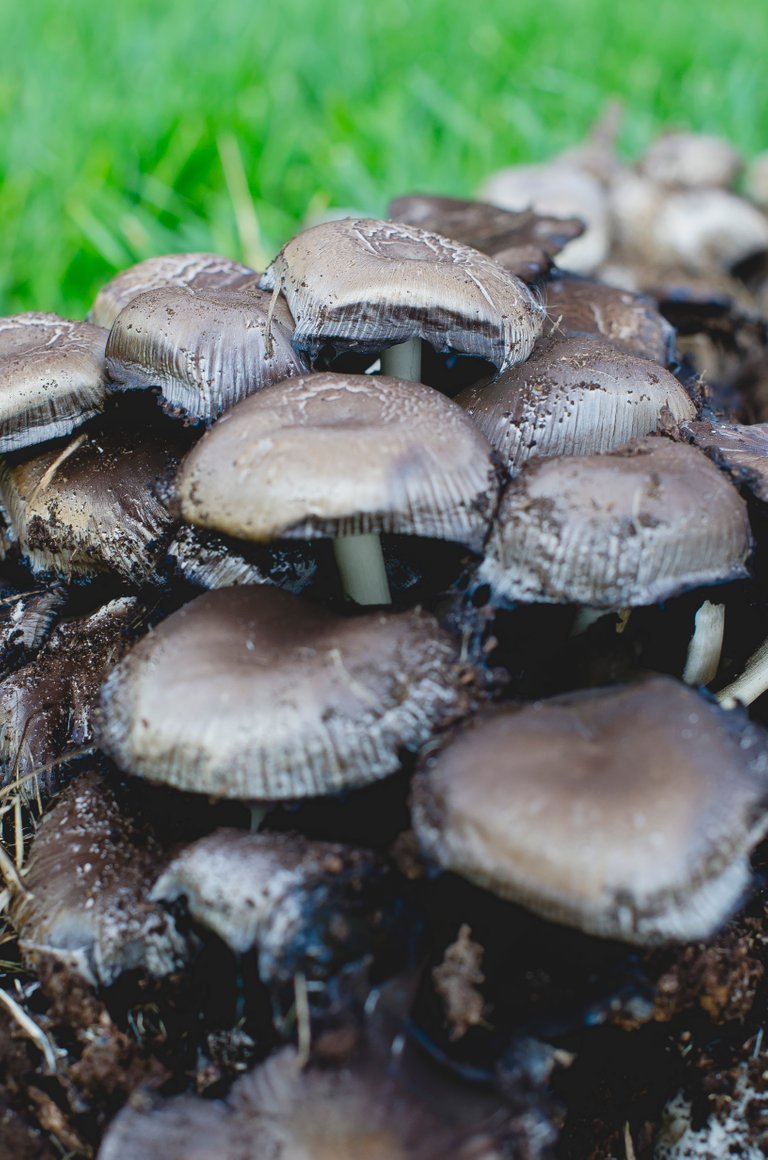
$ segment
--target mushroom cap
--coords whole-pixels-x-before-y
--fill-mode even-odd
[[[294,347],[314,362],[327,346],[336,354],[351,350],[371,354],[419,337],[439,351],[477,357],[492,363],[500,371],[527,357],[543,322],[543,310],[528,288],[492,259],[474,249],[431,232],[403,224],[367,219],[344,219],[321,224],[304,231],[286,244],[267,270],[259,285],[269,291],[279,285],[295,320]]]
[[[470,721],[427,765],[413,783],[413,823],[420,841],[434,862],[552,919],[598,935],[639,943],[707,938],[738,904],[749,880],[749,850],[768,828],[768,769],[766,741],[752,735],[753,754],[740,738],[729,715],[685,685],[666,677],[655,677],[638,685],[577,692],[515,709],[508,706],[486,710]]]
[[[582,333],[596,334],[626,353],[666,365],[672,361],[675,344],[675,328],[662,316],[651,296],[633,293],[592,279],[557,273],[549,277],[541,288],[550,319],[557,327],[558,332],[569,336]]]
[[[161,404],[166,412],[209,424],[241,399],[271,383],[307,369],[290,344],[294,323],[283,301],[276,303],[268,333],[269,297],[254,286],[248,289],[194,291],[182,286],[168,286],[136,296],[122,310],[112,326],[106,346],[106,358],[112,389],[125,390],[159,388]]]
[[[479,194],[482,199],[511,211],[532,210],[538,214],[582,219],[586,226],[585,234],[568,243],[558,257],[558,266],[562,269],[584,274],[591,274],[608,255],[610,240],[608,199],[600,181],[582,168],[569,162],[557,161],[509,167],[491,175],[482,184]]]
[[[32,841],[24,879],[27,892],[14,895],[12,917],[25,963],[35,965],[42,958],[58,961],[95,986],[110,986],[121,973],[141,967],[159,978],[177,969],[185,957],[185,945],[168,914],[158,905],[149,901],[149,891],[168,855],[128,813],[114,791],[100,776],[90,771],[63,789],[50,811],[45,814]]]
[[[181,524],[169,546],[168,557],[175,571],[186,581],[196,587],[207,589],[256,584],[271,584],[298,595],[312,583],[318,573],[318,561],[300,544],[263,547],[240,541],[233,541],[209,531]]]
[[[488,384],[476,384],[455,397],[511,470],[516,470],[533,457],[588,455],[618,449],[632,439],[654,433],[664,416],[678,423],[695,418],[696,410],[687,392],[672,374],[648,359],[636,358],[590,336],[539,340],[530,359]]]
[[[386,377],[323,373],[274,384],[238,405],[208,432],[183,462],[175,482],[179,507],[184,520],[238,537],[264,542],[279,537],[299,538],[373,532],[394,532],[456,541],[480,551],[492,515],[497,493],[496,473],[487,441],[457,405],[430,387]]]
[[[399,1079],[393,1062],[341,1068],[301,1067],[294,1048],[285,1048],[236,1081],[225,1103],[186,1095],[167,1100],[154,1107],[128,1106],[115,1118],[104,1139],[97,1160],[208,1160],[214,1156],[252,1160],[500,1160],[511,1155],[511,1138],[519,1140],[532,1160],[545,1160],[535,1141],[537,1132],[521,1117],[514,1133],[509,1131],[513,1115],[490,1097],[445,1081],[442,1085],[442,1108],[423,1098],[419,1088]],[[541,1124],[537,1134],[551,1143],[551,1133]]]
[[[707,453],[718,465],[728,470],[736,483],[745,487],[763,502],[768,502],[768,423],[738,424],[700,420],[685,424],[683,433],[691,437],[696,446]]]
[[[691,588],[744,577],[752,541],[746,505],[727,477],[694,447],[654,436],[607,455],[538,460],[528,465],[503,494],[485,556],[478,573],[481,582],[490,584],[495,599],[511,602],[574,603],[611,610],[653,604]]]
[[[263,586],[215,590],[201,595],[164,621],[125,658],[104,685],[99,729],[100,743],[121,769],[174,787],[241,800],[278,800],[325,794],[374,781],[398,769],[401,748],[415,749],[441,727],[467,710],[471,695],[457,647],[432,616],[420,610],[342,618],[275,588]]]
[[[27,313],[0,319],[0,453],[34,445],[69,433],[104,408],[107,393],[104,357],[107,332],[88,323],[68,321],[50,313]]]
[[[664,133],[652,142],[640,160],[639,168],[645,175],[658,184],[691,188],[726,188],[732,184],[742,167],[744,158],[727,140],[713,135],[680,131]]]
[[[256,284],[259,274],[249,267],[220,255],[209,253],[179,253],[153,257],[140,262],[120,272],[99,290],[88,319],[98,326],[110,328],[124,307],[139,294],[169,286],[184,286],[194,290],[240,289]]]
[[[142,609],[135,598],[124,597],[111,601],[90,615],[60,621],[34,660],[0,682],[0,759],[6,785],[19,777],[21,797],[33,798],[38,788],[50,789],[58,781],[56,770],[49,768],[50,763],[64,761],[67,755],[93,743],[93,716],[102,682],[135,635]]]
[[[35,574],[51,572],[73,576],[90,576],[105,572],[117,574],[134,583],[159,580],[157,569],[170,536],[172,519],[156,493],[159,481],[174,472],[184,446],[177,438],[156,428],[126,427],[121,430],[96,431],[76,436],[68,445],[51,447],[31,457],[0,462],[0,498],[8,511],[21,551]]]
[[[0,603],[0,676],[4,676],[31,660],[50,634],[67,600],[67,590],[63,584],[58,583],[46,588],[18,592],[4,593]]]

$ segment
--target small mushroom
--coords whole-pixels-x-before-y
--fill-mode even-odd
[[[168,286],[136,296],[123,308],[112,326],[105,350],[112,390],[158,389],[162,408],[169,414],[209,425],[243,398],[268,384],[305,371],[307,365],[297,356],[291,344],[293,321],[283,302],[273,303],[258,289],[192,291],[182,286]]]
[[[0,453],[35,445],[70,433],[104,408],[107,392],[104,357],[107,331],[87,323],[67,321],[54,314],[27,313],[0,319]]]
[[[89,771],[65,788],[42,820],[32,842],[21,891],[14,895],[11,916],[25,964],[35,968],[42,960],[56,962],[94,986],[108,987],[125,971],[140,969],[158,978],[176,971],[188,956],[188,947],[163,907],[148,900],[151,887],[168,856],[151,835],[129,815],[115,790],[99,774]]]
[[[519,707],[490,707],[467,723],[454,739],[430,757],[413,785],[413,824],[423,848],[434,863],[547,917],[600,936],[640,943],[708,938],[738,905],[750,882],[749,852],[768,829],[768,768],[765,737],[744,721],[733,721],[710,701],[670,677],[655,677],[637,685],[578,692]]]
[[[689,188],[728,188],[733,184],[743,165],[743,159],[739,152],[725,139],[709,134],[674,131],[662,134],[649,145],[639,162],[639,169],[646,176],[659,185]]]
[[[260,274],[236,261],[212,253],[178,253],[149,258],[120,272],[98,292],[88,320],[99,326],[110,328],[124,307],[140,294],[171,286],[180,286],[199,291],[227,289],[238,290],[255,285]]]
[[[460,661],[458,647],[429,614],[420,610],[342,618],[270,586],[219,589],[202,595],[166,619],[139,643],[115,670],[104,685],[98,733],[101,746],[124,771],[195,792],[247,801],[293,799],[336,792],[374,781],[398,769],[401,749],[416,749],[450,721],[466,712],[473,700],[472,675]]]
[[[442,353],[467,355],[488,361],[500,371],[526,358],[541,327],[543,311],[526,286],[485,255],[460,243],[409,225],[366,219],[347,219],[314,226],[288,242],[270,265],[260,283],[265,290],[282,291],[295,320],[294,347],[315,365],[319,358],[353,351],[373,356],[419,338]],[[419,378],[418,374],[406,374],[385,366],[385,372],[403,378]]]
[[[646,359],[636,358],[590,336],[539,340],[530,358],[492,382],[468,387],[455,398],[490,442],[512,474],[518,471],[529,459],[559,456],[591,455],[620,448],[632,439],[655,433],[662,419],[678,424],[695,417],[696,410],[687,392],[671,373]]]
[[[573,603],[612,610],[653,604],[691,588],[743,578],[752,543],[746,505],[728,479],[694,447],[654,436],[607,455],[546,459],[530,463],[504,492],[478,578],[491,586],[494,601],[511,602]]]

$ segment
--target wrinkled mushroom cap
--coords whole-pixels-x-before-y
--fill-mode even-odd
[[[514,709],[507,707],[486,711],[473,720],[416,776],[412,814],[417,835],[431,859],[512,901],[517,901],[547,917],[595,934],[636,942],[707,938],[737,904],[749,880],[748,853],[768,826],[768,751],[762,735],[750,754],[726,714],[687,686],[662,676],[636,686],[583,691]]]
[[[416,748],[441,726],[466,710],[470,692],[459,684],[466,673],[458,664],[458,648],[430,615],[419,610],[341,618],[279,590],[264,586],[217,590],[202,595],[165,620],[130,653],[103,687],[99,742],[123,771],[217,797],[276,800],[324,794],[377,780],[398,768],[400,748]]]
[[[67,321],[54,314],[28,313],[0,319],[0,453],[34,445],[69,433],[103,409],[106,398],[106,376],[104,358],[107,331],[87,323]]]
[[[118,574],[135,584],[158,579],[157,570],[173,521],[157,495],[158,483],[174,471],[184,445],[157,429],[127,427],[120,431],[104,431],[78,435],[64,447],[57,445],[31,457],[0,462],[0,498],[8,511],[21,550],[33,572],[51,572],[73,576],[90,576],[104,572]]]
[[[497,486],[488,443],[458,406],[427,386],[384,377],[324,374],[277,383],[240,404],[207,433],[183,463],[175,482],[180,511],[184,520],[234,536],[263,542],[279,537],[307,537],[371,532],[393,532],[452,540],[480,550],[495,503]]]
[[[620,448],[632,439],[654,433],[663,416],[678,424],[695,416],[695,408],[687,392],[671,373],[654,363],[627,354],[589,336],[540,340],[527,362],[511,369],[492,383],[471,386],[456,396],[455,402],[462,406],[511,470],[517,470],[531,458],[596,454]]]
[[[266,291],[280,286],[295,321],[294,346],[314,362],[325,347],[338,354],[349,350],[372,354],[418,337],[440,352],[464,354],[490,361],[499,371],[527,357],[542,324],[543,310],[525,285],[484,254],[442,236],[404,224],[366,219],[346,219],[313,226],[287,243],[269,267],[260,283]]]
[[[549,459],[532,462],[505,490],[478,577],[491,586],[495,599],[510,602],[574,603],[606,609],[650,605],[690,588],[744,577],[752,542],[746,505],[728,479],[696,448],[653,436],[609,455]]]
[[[672,361],[675,342],[675,330],[660,313],[652,299],[646,295],[636,294],[595,280],[557,273],[549,278],[543,286],[542,291],[550,319],[557,332],[566,335],[585,333],[596,334],[626,353],[666,365]]]
[[[149,258],[122,271],[99,290],[88,319],[96,325],[109,328],[126,305],[139,294],[169,286],[185,286],[195,290],[239,289],[255,284],[259,276],[257,272],[238,262],[212,253],[178,253]]]
[[[246,290],[211,290],[194,292],[183,286],[169,286],[134,297],[118,316],[110,332],[106,348],[106,358],[113,389],[131,390],[158,387],[162,406],[168,413],[210,423],[240,400],[266,385],[307,369],[290,344],[294,324],[284,302],[277,302],[268,329],[269,297],[254,286]]]

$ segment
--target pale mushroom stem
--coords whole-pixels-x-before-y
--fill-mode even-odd
[[[696,613],[694,621],[694,631],[689,644],[682,678],[688,685],[707,685],[715,678],[719,664],[722,650],[725,622],[725,605],[704,601]]]
[[[334,552],[345,594],[359,605],[391,604],[391,598],[379,536],[373,533],[360,535],[342,535],[333,540]]]
[[[729,709],[735,708],[738,703],[749,705],[768,690],[768,639],[760,647],[749,659],[741,675],[735,680],[716,694],[717,699],[724,708]]]
[[[382,374],[413,382],[421,382],[421,341],[418,337],[403,343],[392,347],[382,352],[381,357],[381,370]]]
[[[600,609],[583,606],[578,609],[574,618],[570,633],[571,637],[575,637],[584,633],[595,623],[604,617],[612,614],[610,610]]]

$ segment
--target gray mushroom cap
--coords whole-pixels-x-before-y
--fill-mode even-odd
[[[254,286],[248,289],[193,291],[183,286],[169,286],[134,297],[116,318],[107,340],[106,357],[112,389],[125,390],[159,388],[161,405],[169,413],[209,424],[240,400],[268,384],[305,371],[306,367],[291,345],[293,321],[283,301],[275,303],[270,317],[270,298]]]
[[[656,677],[635,686],[582,691],[521,707],[500,707],[481,713],[435,756],[413,784],[413,823],[423,848],[437,864],[548,917],[598,935],[639,943],[706,938],[727,919],[749,885],[749,851],[768,829],[768,750],[764,736],[748,732],[741,738],[730,716],[699,694],[668,677]]]
[[[262,586],[218,590],[202,595],[165,620],[132,651],[110,676],[103,690],[99,732],[101,747],[127,772],[192,791],[243,800],[279,800],[326,794],[374,781],[398,769],[401,748],[417,748],[437,730],[468,709],[472,693],[455,644],[430,615],[419,610],[343,618],[272,587]]]
[[[220,255],[209,253],[178,253],[149,258],[122,271],[99,290],[88,319],[96,325],[110,328],[124,307],[139,294],[169,286],[183,286],[200,291],[227,289],[237,290],[256,284],[259,274],[249,267]]]
[[[185,445],[158,429],[129,426],[119,430],[97,431],[77,436],[64,447],[57,445],[31,457],[0,462],[0,497],[10,516],[21,551],[33,572],[89,577],[106,571],[138,584],[161,579],[157,570],[171,533],[172,518],[158,497],[158,482],[173,474]]]
[[[403,224],[367,219],[344,219],[320,224],[301,233],[286,244],[268,268],[260,284],[267,291],[279,286],[296,322],[293,345],[314,363],[324,347],[338,354],[349,350],[372,354],[419,337],[440,352],[464,354],[489,361],[500,371],[527,357],[543,322],[543,310],[526,286],[485,254],[436,234]]]
[[[752,541],[746,505],[729,480],[696,448],[653,436],[608,455],[547,459],[530,463],[504,492],[478,578],[492,587],[492,600],[506,602],[574,603],[608,610],[653,604],[690,588],[744,577]]]
[[[689,436],[698,448],[706,452],[714,462],[728,470],[736,483],[742,485],[763,502],[768,502],[768,423],[746,424],[735,424],[702,419],[685,425],[683,433]]]
[[[395,532],[456,541],[480,551],[497,497],[496,471],[487,441],[457,405],[429,387],[388,377],[323,373],[275,384],[240,404],[209,431],[182,463],[175,485],[180,513],[186,521],[246,539],[264,542],[278,537],[301,538],[371,532]]]
[[[54,960],[95,986],[110,986],[121,973],[140,968],[160,978],[177,969],[187,956],[187,947],[169,915],[147,896],[168,855],[127,813],[111,787],[96,773],[87,773],[65,788],[42,820],[32,842],[24,879],[25,892],[14,895],[11,917],[25,962],[33,967],[43,960]]]
[[[654,301],[647,295],[637,294],[591,279],[558,273],[550,277],[541,289],[551,321],[559,333],[570,336],[581,333],[595,334],[626,353],[666,365],[672,361],[675,345],[675,330],[660,313]]]
[[[31,446],[67,434],[104,409],[107,393],[104,357],[107,331],[87,323],[67,321],[54,314],[27,313],[0,319],[0,453]]]
[[[511,369],[491,383],[473,385],[456,396],[455,402],[464,408],[512,472],[521,468],[529,459],[557,456],[588,455],[618,449],[634,438],[654,434],[662,418],[678,424],[695,417],[695,407],[686,391],[673,375],[648,359],[636,358],[589,336],[539,340],[529,360]]]

